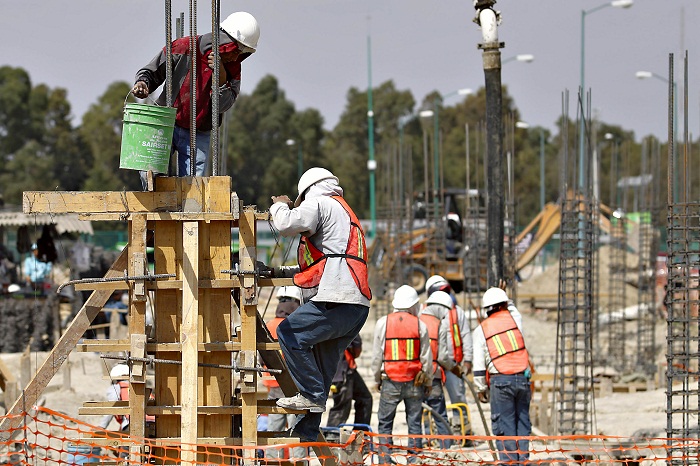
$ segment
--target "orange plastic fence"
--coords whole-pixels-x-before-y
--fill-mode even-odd
[[[346,444],[328,443],[338,464],[349,465],[376,464],[395,462],[401,464],[456,465],[520,463],[526,461],[530,464],[580,465],[584,463],[643,465],[682,464],[698,464],[699,439],[634,438],[605,436],[557,436],[537,437],[433,436],[381,435],[369,432],[354,432]],[[250,463],[276,465],[304,461],[310,466],[328,464],[328,458],[318,457],[308,448],[314,444],[288,444],[283,447],[277,446],[248,447],[212,445],[183,445],[176,441],[137,438],[115,432],[105,431],[47,408],[39,407],[21,415],[23,425],[12,431],[0,431],[0,448],[0,464],[32,465],[55,464],[77,465],[91,463],[114,464],[179,464],[184,450],[197,451],[196,464],[216,465],[221,464],[242,464],[245,458]],[[527,453],[517,461],[499,460],[489,444],[498,440],[528,441]],[[127,455],[131,446],[141,453],[139,457]]]

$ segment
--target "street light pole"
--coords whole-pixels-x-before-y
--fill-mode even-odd
[[[586,147],[585,140],[584,101],[586,92],[585,81],[585,24],[586,16],[608,7],[627,8],[633,6],[633,0],[613,0],[600,5],[594,8],[587,10],[582,10],[581,15],[581,39],[580,62],[580,80],[581,110],[579,120],[579,189],[583,192],[585,183],[585,172],[584,168],[585,158],[585,151]]]
[[[370,209],[370,214],[372,229],[369,235],[370,238],[374,238],[376,234],[376,216],[375,183],[375,178],[376,162],[374,156],[374,119],[372,93],[371,51],[371,37],[368,35],[367,42],[368,76],[368,110],[367,114],[368,120],[368,134],[369,156],[367,166],[369,173]]]

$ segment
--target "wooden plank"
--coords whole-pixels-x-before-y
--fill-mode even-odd
[[[168,211],[176,211],[180,210],[175,192],[82,192],[38,191],[25,191],[23,195],[23,212],[27,214],[36,213],[102,213],[111,212],[122,213]]]
[[[199,268],[198,285],[204,282],[214,282],[229,277],[220,271],[231,269],[231,221],[225,221],[200,222]],[[199,308],[201,326],[200,343],[223,342],[231,342],[232,299],[230,286],[225,288],[206,288],[200,289],[201,302]],[[233,372],[210,368],[201,368],[200,372],[202,381],[202,392],[200,396],[200,404],[212,406],[230,406],[232,402]],[[205,188],[204,207],[206,211],[230,211],[230,177],[210,177],[206,179]],[[200,414],[200,435],[215,437],[228,437],[232,435],[231,415],[204,415]],[[201,352],[199,359],[202,363],[229,365],[234,357],[230,352]],[[225,461],[212,450],[206,462]]]
[[[23,406],[33,406],[68,356],[98,313],[100,312],[111,295],[110,291],[94,291],[80,310],[35,375],[25,388],[24,399],[18,398],[7,412],[6,416],[0,421],[0,442],[7,441],[13,429],[23,422],[22,416],[17,416],[23,412]],[[128,246],[122,252],[104,277],[116,277],[122,275],[124,270],[127,266],[129,251]]]
[[[128,321],[130,340],[129,355],[140,358],[146,357],[145,346],[146,342],[145,327],[146,295],[143,281],[131,283]],[[146,373],[145,362],[132,362],[131,367],[129,393],[130,417],[130,434],[136,437],[145,437],[145,418],[146,392],[145,377]],[[130,256],[128,266],[128,274],[133,276],[142,275],[146,272],[146,220],[143,214],[133,216],[129,226],[129,242]],[[130,449],[130,457],[132,462],[141,462],[141,452],[139,446],[133,445]]]
[[[122,403],[118,402],[88,402],[78,409],[80,415],[103,415],[107,414],[122,415],[128,415],[130,409],[127,402]],[[198,406],[197,411],[200,416],[230,416],[236,414],[242,414],[242,408],[239,406]],[[180,415],[182,411],[181,406],[146,406],[145,411],[147,415]],[[275,406],[266,405],[264,406],[258,406],[258,413],[263,414],[305,414],[307,411],[286,409]]]
[[[145,214],[148,221],[207,221],[234,221],[232,214],[220,212],[150,212]],[[115,212],[111,213],[79,213],[79,220],[94,221],[127,221],[131,219],[131,213],[124,213]]]
[[[258,291],[255,274],[248,273],[242,276],[243,280],[240,291],[241,313],[241,345],[242,351],[238,354],[243,366],[253,366],[256,362],[257,324],[258,314],[257,310],[258,298]],[[257,381],[255,372],[241,373],[240,381],[242,412],[242,446],[257,446]],[[248,205],[243,211],[239,224],[239,257],[241,270],[250,271],[254,270],[256,259],[256,224],[254,207]],[[253,464],[255,451],[251,449],[245,449],[243,453],[244,457],[244,464]]]
[[[81,352],[96,352],[103,353],[129,351],[130,343],[128,340],[83,340],[84,343],[76,345],[76,351]],[[197,347],[199,352],[237,352],[241,350],[241,346],[240,342],[201,342]],[[181,351],[181,347],[180,343],[146,343],[146,353],[164,352],[177,352]],[[280,347],[278,342],[275,340],[270,342],[258,341],[256,346],[258,351],[279,351]],[[279,367],[267,366],[274,369]],[[229,365],[230,361],[225,363]]]
[[[184,444],[195,444],[198,432],[198,420],[197,416],[198,396],[200,386],[198,374],[198,353],[197,349],[198,337],[199,303],[199,293],[197,276],[199,267],[199,222],[182,222],[183,258],[182,264],[183,274],[181,341],[182,349],[182,381],[198,381],[198,383],[185,383],[182,388],[181,403],[182,408],[181,419],[181,436]],[[182,460],[183,464],[194,464],[197,452],[183,444]]]

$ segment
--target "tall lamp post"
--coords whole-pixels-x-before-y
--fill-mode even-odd
[[[534,55],[530,54],[519,54],[502,60],[501,64],[504,65],[513,61],[516,61],[526,63],[530,63],[535,60],[534,59]]]
[[[433,199],[436,211],[439,199],[439,153],[440,149],[439,138],[439,116],[440,104],[446,100],[454,96],[465,96],[473,93],[473,90],[469,88],[463,88],[440,96],[438,96],[434,99],[432,115],[434,119],[434,175],[434,181]]]
[[[677,201],[678,197],[677,166],[677,135],[678,113],[678,105],[677,84],[675,80],[672,82],[673,88],[673,110],[674,114],[673,119],[673,141],[668,142],[673,145],[673,160],[674,168],[673,199]],[[669,85],[670,83],[669,79],[656,73],[648,71],[637,71],[635,74],[636,78],[641,79],[649,79],[654,78],[663,82]]]
[[[293,139],[287,139],[286,141],[286,145],[290,147],[296,145],[297,145],[298,151],[297,157],[298,173],[298,178],[302,178],[301,177],[303,173],[303,159],[302,148],[301,143],[297,143],[297,141]]]
[[[586,10],[582,10],[581,15],[581,50],[580,57],[581,61],[580,68],[580,86],[582,97],[585,95],[585,21],[587,16],[608,7],[625,8],[629,8],[634,4],[633,0],[612,0],[596,7]],[[583,116],[583,106],[582,104],[579,129],[579,189],[583,191],[585,183],[584,169],[585,157],[585,122]]]
[[[376,209],[375,186],[375,177],[376,163],[374,151],[374,116],[373,107],[372,84],[371,55],[371,37],[367,36],[367,41],[368,79],[368,109],[367,113],[368,123],[368,137],[369,155],[367,165],[369,173],[370,209],[370,214],[372,229],[369,235],[370,238],[374,238],[376,234]]]

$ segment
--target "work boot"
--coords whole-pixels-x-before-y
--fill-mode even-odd
[[[307,410],[311,413],[321,413],[325,411],[325,406],[320,405],[309,400],[300,394],[290,397],[281,398],[276,401],[277,406],[289,409],[302,410]]]

